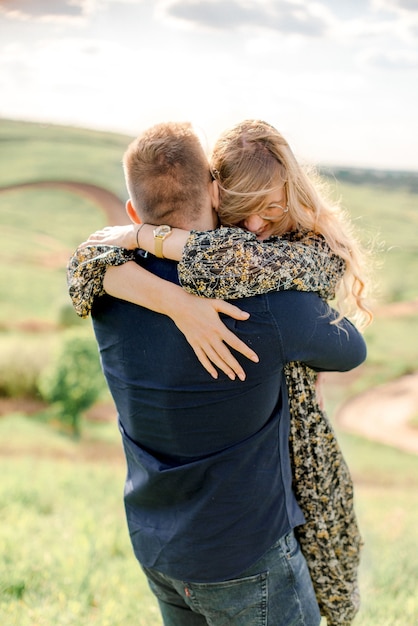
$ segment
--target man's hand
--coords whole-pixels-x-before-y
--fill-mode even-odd
[[[79,246],[79,248],[95,245],[105,245],[121,247],[127,249],[134,250],[137,246],[137,240],[136,235],[139,228],[139,224],[129,224],[131,225],[113,226],[106,227],[91,234],[88,239]]]
[[[214,365],[226,374],[233,381],[237,375],[240,380],[245,380],[246,375],[243,369],[228,347],[232,348],[254,362],[259,362],[258,355],[251,349],[223,324],[218,313],[223,313],[237,320],[248,320],[249,314],[235,306],[222,300],[202,298],[183,292],[185,296],[181,306],[176,305],[169,314],[179,329],[185,336],[201,364],[213,378],[218,378],[218,373]]]

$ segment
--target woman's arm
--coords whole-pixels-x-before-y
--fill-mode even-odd
[[[200,232],[192,232],[185,245],[182,259],[178,267],[180,283],[187,291],[210,297],[234,299],[274,291],[294,290],[316,292],[326,301],[334,298],[336,289],[345,271],[345,262],[333,253],[323,236],[310,232],[300,232],[288,233],[282,237],[273,237],[265,241],[258,241],[255,235],[237,228],[221,228],[214,231]]]
[[[203,296],[224,299],[234,299],[279,290],[316,291],[323,299],[330,300],[334,298],[336,289],[345,271],[345,262],[333,253],[323,236],[312,232],[293,232],[264,241],[258,241],[255,235],[237,227],[223,227],[210,231],[186,231],[174,228],[171,234],[164,242],[164,257],[180,261],[178,268],[180,283],[187,291]],[[153,225],[146,224],[126,227],[110,227],[94,233],[87,243],[110,243],[128,248],[140,247],[152,253],[154,249]]]
[[[91,311],[94,299],[106,293],[170,316],[186,337],[202,365],[216,379],[218,374],[213,364],[232,379],[237,375],[242,381],[246,378],[242,367],[227,347],[227,345],[257,363],[258,357],[247,345],[236,337],[221,321],[218,314],[223,313],[239,320],[248,319],[248,314],[237,307],[219,300],[199,298],[187,293],[179,286],[164,280],[150,273],[133,261],[135,252],[109,246],[84,246],[79,248],[70,260],[67,270],[67,279],[70,296],[77,313],[82,317],[87,317]]]
[[[179,286],[159,278],[131,261],[122,266],[108,268],[104,280],[105,291],[111,295],[130,301],[170,317],[185,336],[203,367],[216,379],[218,375],[212,363],[232,379],[237,375],[241,380],[245,380],[245,373],[238,361],[231,353],[227,345],[254,362],[259,362],[256,353],[252,350],[224,325],[219,317],[219,312],[238,320],[246,320],[250,315],[235,306],[221,300],[201,298],[186,292]]]
[[[344,271],[344,261],[332,254],[323,237],[310,233],[290,233],[287,238],[274,238],[265,242],[259,242],[254,235],[237,228],[223,228],[212,231],[191,233],[177,229],[164,241],[164,255],[176,259],[180,257],[184,246],[184,257],[179,266],[179,273],[182,284],[189,292],[222,300],[249,296],[270,291],[291,289],[318,292],[324,299],[331,299]],[[154,246],[152,225],[145,224],[106,228],[93,234],[88,241],[81,245],[69,270],[69,289],[76,309],[83,317],[89,314],[94,297],[104,293],[103,280],[107,266],[123,264],[133,252],[119,250],[113,246],[100,246],[99,250],[108,250],[95,256],[90,243],[112,243],[132,248],[138,245],[152,251]],[[127,282],[119,277],[113,286],[112,295],[158,310],[155,303],[139,300],[147,291],[142,285],[147,273],[137,265],[132,271],[138,273]],[[168,314],[185,333],[200,361],[204,361],[206,369],[213,375],[213,369],[209,370],[206,359],[212,357],[210,338],[202,338],[200,345],[198,335],[193,331],[188,338],[186,321],[182,322],[183,308],[179,306]],[[219,335],[214,333],[216,365],[226,357],[225,346],[217,341]],[[242,376],[236,361],[226,360],[224,371],[229,374],[231,365],[238,376]],[[232,336],[223,336],[224,341],[250,358],[243,345],[237,347],[231,344]],[[87,262],[83,255],[89,256]]]
[[[140,223],[142,224],[134,224],[118,226],[111,226],[105,227],[92,233],[86,241],[80,244],[79,248],[91,246],[115,246],[124,248],[128,250],[132,250],[136,248],[140,248],[153,254],[155,245],[153,232],[156,227],[155,225]],[[163,249],[164,257],[176,261],[180,261],[183,254],[183,250],[190,236],[190,231],[177,228],[172,228],[171,236],[164,240]]]
[[[67,267],[67,283],[70,297],[76,312],[80,317],[85,318],[90,314],[93,304],[95,298],[105,294],[105,290],[103,284],[103,280],[108,267],[122,265],[128,261],[134,259],[134,251],[110,245],[86,245],[85,243],[78,247],[76,251],[69,261]]]

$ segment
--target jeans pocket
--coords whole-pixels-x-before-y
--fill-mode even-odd
[[[256,575],[214,583],[186,583],[185,591],[193,608],[206,617],[209,624],[228,624],[232,626],[267,626],[268,578],[268,572],[263,572]]]

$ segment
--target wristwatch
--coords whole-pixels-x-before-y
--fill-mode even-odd
[[[159,225],[153,230],[154,240],[154,253],[156,257],[161,258],[165,258],[163,254],[163,242],[172,232],[171,226],[167,225]]]

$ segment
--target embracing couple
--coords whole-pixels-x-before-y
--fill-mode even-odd
[[[78,315],[91,315],[104,373],[115,403],[128,468],[124,496],[126,514],[133,550],[159,603],[165,626],[318,626],[323,614],[329,626],[351,623],[359,604],[357,577],[361,539],[355,516],[351,477],[330,424],[317,398],[317,376],[320,371],[347,371],[365,360],[366,348],[360,332],[346,316],[361,326],[372,319],[367,304],[366,254],[352,232],[352,226],[340,207],[326,198],[318,182],[304,171],[281,134],[263,120],[247,120],[220,135],[209,160],[189,123],[163,123],[144,131],[127,149],[123,162],[129,197],[126,207],[133,225],[99,230],[78,248],[68,266],[69,291]]]

